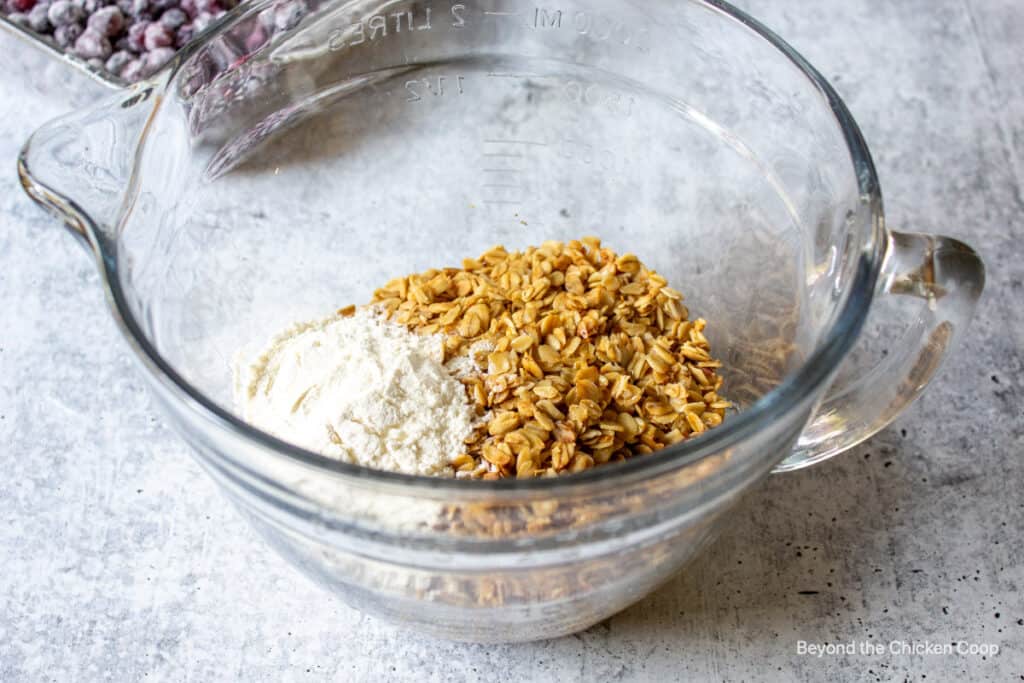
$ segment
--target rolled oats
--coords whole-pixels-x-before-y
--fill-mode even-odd
[[[515,253],[497,245],[476,259],[465,259],[462,269],[431,270],[392,281],[375,293],[373,302],[386,310],[390,318],[419,333],[443,333],[447,358],[471,357],[481,371],[462,378],[471,402],[486,420],[452,464],[462,476],[487,478],[551,476],[582,471],[596,465],[646,455],[720,425],[730,404],[719,396],[721,363],[712,357],[703,319],[691,320],[682,295],[632,254],[619,255],[592,237],[566,242],[550,242]]]

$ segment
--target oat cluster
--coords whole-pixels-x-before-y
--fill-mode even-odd
[[[452,464],[459,476],[485,478],[549,476],[582,471],[600,464],[646,455],[720,425],[730,404],[719,396],[721,363],[711,356],[703,319],[691,320],[681,294],[631,254],[618,255],[594,237],[566,243],[553,241],[512,254],[499,245],[476,259],[466,259],[461,269],[435,269],[393,280],[374,294],[374,303],[385,308],[389,318],[420,334],[443,334],[447,361],[468,356],[479,370],[462,378],[470,398],[485,421]]]

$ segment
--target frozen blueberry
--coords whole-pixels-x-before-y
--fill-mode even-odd
[[[132,9],[134,5],[134,0],[116,0],[114,4],[121,10],[123,15],[128,16],[132,16]]]
[[[83,33],[84,29],[80,24],[74,23],[56,27],[53,35],[56,43],[61,47],[66,48],[74,44],[78,37]]]
[[[195,18],[193,22],[194,31],[198,32],[201,31],[208,27],[215,19],[214,15],[204,12],[200,12]]]
[[[138,82],[143,76],[143,72],[145,64],[144,59],[140,57],[129,62],[123,67],[119,75],[122,78],[130,83]]]
[[[194,35],[195,31],[191,24],[186,24],[178,29],[177,32],[175,45],[177,48],[181,48],[191,41]]]
[[[133,0],[132,5],[130,12],[131,16],[137,16],[145,12],[149,11],[149,4],[148,0]]]
[[[16,12],[5,15],[6,17],[11,23],[21,27],[30,28],[29,15],[24,13]]]
[[[126,65],[134,59],[133,55],[128,51],[120,50],[113,53],[106,61],[104,66],[107,71],[116,75],[119,75]]]
[[[155,12],[160,12],[168,9],[177,6],[178,2],[177,0],[149,0],[150,9]]]
[[[12,14],[27,14],[36,5],[36,0],[7,0],[6,5],[8,12]]]
[[[144,34],[144,45],[147,50],[153,50],[163,47],[168,47],[174,44],[174,37],[172,31],[162,24],[158,22],[152,22],[146,28]]]
[[[101,34],[91,29],[87,29],[76,39],[74,49],[75,53],[84,58],[94,58],[105,59],[110,56],[112,49],[109,40]]]
[[[48,33],[53,29],[48,18],[49,2],[40,2],[32,8],[28,15],[28,24],[31,29],[38,33]]]
[[[119,8],[115,6],[109,6],[99,9],[90,16],[87,22],[87,27],[105,37],[113,37],[120,33],[124,26],[124,18]]]
[[[292,2],[276,10],[274,23],[276,29],[281,31],[288,30],[296,26],[306,14],[306,8],[301,4],[297,2]]]
[[[91,66],[96,69],[104,69],[104,60],[97,58],[92,58],[87,60],[87,63]]]
[[[155,73],[174,56],[175,52],[171,47],[159,47],[152,50],[144,57],[145,61],[144,73],[148,76]]]
[[[55,27],[59,27],[81,23],[85,18],[85,14],[83,9],[73,4],[68,0],[57,0],[50,5],[48,12],[48,18],[51,24]]]
[[[223,9],[218,1],[219,0],[193,0],[196,8],[197,13],[201,13],[205,12],[213,14],[217,11]]]
[[[194,18],[198,14],[198,10],[195,3],[195,0],[181,0],[179,3],[179,8],[187,14],[190,18]]]
[[[257,25],[253,31],[245,38],[245,47],[247,52],[252,52],[256,50],[267,41],[267,31],[261,26]]]
[[[268,32],[272,32],[274,30],[275,20],[275,12],[274,8],[268,8],[260,12],[257,17],[260,25]]]
[[[176,30],[188,22],[188,17],[185,12],[177,8],[172,8],[163,12],[159,20],[167,29]]]
[[[87,16],[98,10],[101,5],[99,4],[99,0],[70,0],[73,4],[81,9],[85,14]]]
[[[141,53],[146,50],[144,42],[145,36],[145,32],[150,23],[145,21],[140,21],[129,26],[127,40],[129,49],[136,53]]]

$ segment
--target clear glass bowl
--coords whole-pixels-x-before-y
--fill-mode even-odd
[[[706,543],[740,495],[769,473],[807,465],[842,451],[882,428],[921,392],[968,322],[983,285],[984,268],[972,249],[952,239],[887,230],[874,166],[858,129],[832,88],[792,49],[754,20],[720,1],[567,0],[556,11],[512,0],[425,2],[326,1],[311,9],[298,25],[247,53],[267,2],[248,2],[203,41],[184,50],[164,74],[102,104],[45,125],[25,146],[19,167],[26,191],[64,220],[97,257],[114,314],[166,414],[238,507],[282,555],[356,607],[451,639],[519,642],[576,632],[633,603],[668,578]],[[397,275],[455,263],[501,242],[511,248],[594,233],[617,250],[634,252],[686,294],[692,314],[707,317],[713,350],[726,364],[724,393],[740,407],[719,429],[651,456],[558,479],[488,482],[425,479],[358,468],[300,450],[244,424],[232,409],[229,364],[234,351],[295,321],[368,300],[375,287]],[[858,339],[868,312],[884,324],[885,338]]]

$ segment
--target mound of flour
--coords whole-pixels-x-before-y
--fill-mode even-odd
[[[465,450],[463,441],[471,435],[477,420],[462,384],[443,364],[443,339],[439,336],[419,336],[387,320],[373,308],[362,308],[349,317],[339,315],[313,322],[297,324],[271,340],[268,347],[251,363],[235,360],[235,400],[247,422],[286,441],[333,458],[368,467],[417,475],[454,476],[449,462]]]

